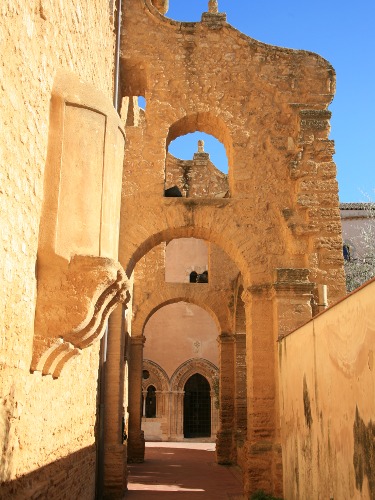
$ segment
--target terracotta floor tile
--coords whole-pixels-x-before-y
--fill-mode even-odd
[[[215,462],[214,443],[185,443],[146,443],[146,455],[144,464],[129,464],[129,474],[128,491],[125,498],[132,500],[145,500],[150,499],[171,500],[175,499],[182,500],[188,499],[223,500],[243,500],[241,474],[238,468],[217,465]]]

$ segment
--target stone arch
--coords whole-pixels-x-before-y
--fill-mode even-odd
[[[152,433],[148,427],[148,422],[158,419],[160,425],[161,422],[167,420],[168,416],[169,400],[168,402],[169,386],[169,377],[163,368],[156,363],[147,359],[143,359],[143,375],[146,370],[149,375],[147,378],[142,377],[142,426],[147,438],[152,438]],[[155,413],[150,418],[147,407],[147,401],[148,391],[151,386],[154,390],[154,397],[155,397],[153,409]]]
[[[185,385],[189,378],[196,374],[202,375],[208,382],[210,387],[211,401],[211,440],[214,441],[217,433],[219,420],[218,400],[217,387],[218,389],[219,369],[213,363],[205,359],[199,358],[191,358],[183,363],[176,369],[171,378],[170,387],[172,398],[172,406],[174,410],[171,422],[171,440],[184,440],[183,424],[184,404],[184,391]]]
[[[194,374],[198,373],[204,376],[208,381],[212,391],[215,383],[219,376],[219,369],[211,362],[205,359],[195,358],[191,358],[179,366],[172,375],[170,384],[172,391],[183,391],[186,383],[189,378]]]
[[[147,386],[154,385],[157,391],[168,391],[169,385],[169,378],[167,374],[164,369],[160,367],[157,363],[147,359],[143,359],[143,370],[147,370],[151,376],[146,379],[142,378],[142,386],[143,390],[147,390]]]
[[[179,119],[170,126],[166,140],[166,144],[167,150],[170,143],[177,138],[184,135],[195,132],[204,132],[214,137],[224,145],[228,160],[228,170],[229,172],[233,163],[233,141],[231,132],[225,121],[219,116],[209,111],[193,113],[191,113]]]
[[[149,311],[143,322],[142,327],[142,335],[147,323],[154,314],[159,310],[168,305],[180,302],[185,302],[193,304],[205,310],[212,318],[218,330],[218,332],[222,331],[223,325],[224,320],[226,325],[229,322],[226,318],[220,317],[220,320],[217,314],[219,312],[214,310],[202,300],[197,300],[197,299],[184,296],[176,296],[155,305],[151,304]]]
[[[154,247],[158,245],[163,241],[168,242],[174,239],[192,237],[202,239],[209,242],[214,243],[223,249],[230,257],[237,266],[243,277],[244,282],[248,287],[251,283],[250,272],[248,265],[248,259],[242,254],[249,249],[250,245],[248,242],[241,240],[243,236],[242,232],[238,233],[238,227],[234,224],[233,230],[228,228],[228,220],[226,227],[218,225],[216,232],[213,229],[207,218],[207,227],[198,226],[198,225],[174,227],[167,227],[151,235],[141,242],[137,248],[135,248],[127,263],[126,272],[127,276],[130,277],[137,262]],[[189,206],[195,206],[196,202],[190,200]],[[220,200],[220,203],[225,204],[231,200]]]

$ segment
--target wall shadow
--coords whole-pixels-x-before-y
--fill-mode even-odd
[[[82,500],[95,498],[95,479],[96,457],[96,446],[92,445],[84,448],[63,458],[13,480],[0,483],[0,499],[25,500],[41,498],[47,498],[57,500],[65,498],[79,499]]]

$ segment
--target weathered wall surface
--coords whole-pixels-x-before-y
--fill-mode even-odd
[[[201,198],[199,197],[220,198],[229,197],[229,188],[227,175],[220,171],[215,166],[210,160],[209,153],[201,152],[194,153],[193,160],[181,160],[168,154],[166,158],[166,177],[165,188],[167,189],[176,186],[180,189],[182,195],[186,197]]]
[[[132,187],[123,195],[128,217],[124,227],[129,242],[121,257],[121,262],[130,272],[137,259],[158,242],[178,235],[202,237],[221,245],[239,266],[249,284],[270,282],[275,267],[310,267],[312,281],[329,284],[332,301],[344,294],[336,173],[332,160],[333,144],[328,138],[330,114],[327,110],[335,89],[335,77],[332,67],[316,54],[279,48],[260,43],[241,34],[213,14],[200,23],[177,23],[163,17],[147,1],[129,2],[125,4],[124,34],[122,49],[123,91],[128,96],[142,95],[146,97],[145,127],[132,131],[133,144],[129,141],[127,173]],[[222,200],[163,198],[168,144],[177,137],[198,130],[211,134],[224,144],[228,157],[230,198]],[[153,46],[148,43],[151,36],[155,42]]]
[[[72,0],[12,1],[4,0],[0,8],[0,38],[2,62],[0,69],[0,120],[2,124],[0,143],[0,281],[1,285],[0,308],[0,425],[2,452],[0,475],[1,481],[11,481],[13,498],[23,498],[17,488],[21,484],[13,481],[23,474],[28,474],[28,493],[43,486],[46,497],[60,498],[68,491],[76,498],[92,498],[94,485],[95,451],[93,447],[96,406],[98,344],[67,367],[58,381],[29,372],[32,353],[36,292],[36,260],[47,148],[51,91],[57,69],[71,70],[85,82],[91,83],[111,100],[112,92],[112,68],[114,39],[108,1],[104,0],[76,2]],[[74,486],[74,474],[64,478],[55,474],[67,464],[71,455],[83,466],[78,477],[89,482],[84,492],[80,490],[80,484]],[[36,471],[43,466],[48,467],[48,480],[43,479]]]
[[[374,280],[279,342],[280,404],[284,475],[284,496],[289,499],[310,498],[375,499],[375,463],[374,459],[375,427],[375,318],[374,305],[375,281]]]

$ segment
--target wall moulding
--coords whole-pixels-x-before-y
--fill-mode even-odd
[[[37,297],[33,354],[31,370],[58,377],[65,363],[103,335],[108,317],[118,303],[129,300],[126,275],[118,261],[119,228],[123,161],[125,137],[121,121],[110,101],[93,87],[82,82],[73,73],[57,72],[51,100],[48,148],[44,182],[44,195],[39,235],[37,269]]]

